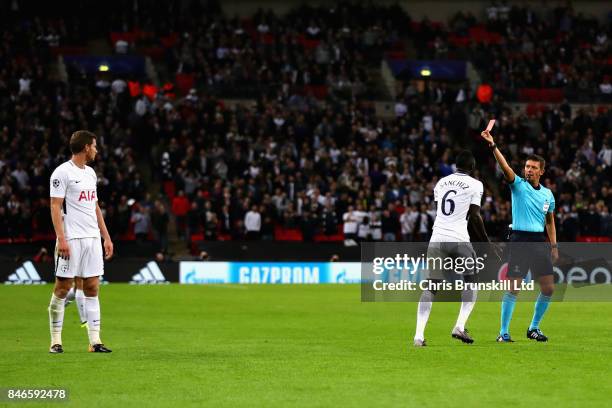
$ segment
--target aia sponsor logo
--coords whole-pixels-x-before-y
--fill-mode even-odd
[[[85,190],[81,191],[79,196],[78,201],[95,201],[96,199],[96,191],[94,190]]]

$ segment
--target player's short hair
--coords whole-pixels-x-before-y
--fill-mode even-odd
[[[70,149],[73,154],[81,153],[85,148],[86,145],[92,144],[94,139],[96,139],[96,135],[93,133],[86,130],[79,130],[74,132],[71,136],[70,141]]]
[[[540,166],[540,168],[543,170],[545,168],[545,164],[546,164],[545,160],[542,156],[535,154],[531,154],[526,157],[525,162],[530,161],[535,161],[539,162]]]
[[[475,159],[471,151],[467,150],[463,150],[457,155],[456,160],[456,164],[457,168],[468,171],[472,171],[475,167]]]

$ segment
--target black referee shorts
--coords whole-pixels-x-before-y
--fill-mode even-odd
[[[553,275],[553,269],[550,244],[546,242],[546,237],[544,232],[511,231],[508,255],[508,277],[523,278],[531,271],[531,275],[534,279],[541,276]]]

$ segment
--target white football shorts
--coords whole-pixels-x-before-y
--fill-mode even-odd
[[[70,256],[68,260],[59,257],[57,250],[57,242],[55,252],[55,273],[57,277],[68,278],[78,277],[85,278],[104,275],[103,253],[101,239],[100,237],[90,237],[88,238],[76,238],[67,241],[70,249]]]

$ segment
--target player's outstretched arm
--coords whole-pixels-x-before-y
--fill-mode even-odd
[[[105,259],[109,259],[113,256],[114,248],[108,231],[104,220],[103,215],[99,206],[96,202],[96,215],[98,224],[102,237],[104,241]]]
[[[509,165],[501,152],[497,147],[494,141],[492,136],[489,131],[485,130],[486,131],[481,132],[481,136],[489,143],[489,146],[492,150],[494,155],[504,174],[505,180],[513,184],[515,177],[515,173]]]

